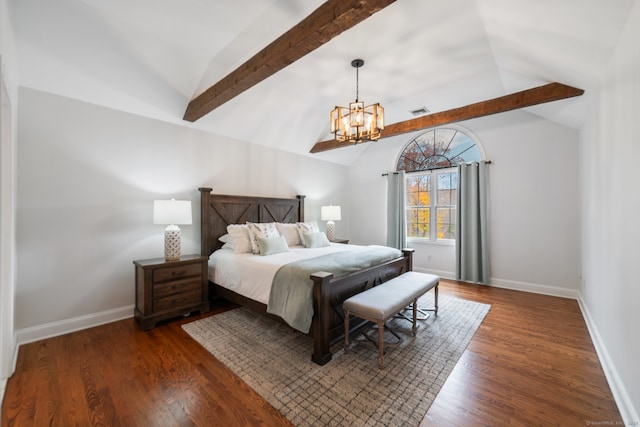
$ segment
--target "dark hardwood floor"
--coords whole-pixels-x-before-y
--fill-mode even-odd
[[[2,407],[2,426],[266,426],[289,426],[289,422],[205,350],[182,331],[181,324],[203,316],[193,316],[161,324],[145,333],[130,319],[21,346],[15,374],[9,379]],[[567,299],[452,282],[442,280],[441,293],[492,304],[492,308],[423,420],[422,426],[530,426],[539,425],[578,426],[622,422],[576,301]],[[234,307],[222,302],[214,303],[212,315]]]

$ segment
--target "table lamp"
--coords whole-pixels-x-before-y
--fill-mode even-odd
[[[326,234],[329,241],[333,241],[335,238],[335,221],[341,220],[341,206],[336,206],[331,205],[327,206],[321,206],[321,221],[327,221],[327,230]]]
[[[169,200],[154,200],[153,223],[156,224],[168,225],[165,230],[164,235],[164,251],[166,260],[179,260],[181,253],[181,232],[178,225],[183,225],[192,224],[192,220],[191,201],[176,200],[173,199]]]

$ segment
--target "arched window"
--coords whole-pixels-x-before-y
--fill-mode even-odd
[[[461,163],[483,160],[480,149],[470,137],[458,129],[446,128],[437,128],[418,135],[405,146],[398,159],[397,170],[405,170],[405,205],[407,238],[425,240],[436,242],[454,242],[455,238],[458,179],[456,167]]]
[[[460,130],[449,128],[436,128],[421,134],[408,143],[400,155],[397,165],[397,170],[403,170],[407,172],[412,172],[455,167],[462,162],[478,161],[482,159],[480,151],[473,140]]]

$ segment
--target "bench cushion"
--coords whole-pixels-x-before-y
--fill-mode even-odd
[[[346,300],[343,304],[343,308],[349,311],[353,314],[360,314],[370,319],[385,320],[396,314],[408,305],[431,289],[439,283],[439,276],[411,271],[401,275],[361,293],[355,295]]]

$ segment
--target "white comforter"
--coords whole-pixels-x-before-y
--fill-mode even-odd
[[[334,243],[330,246],[321,248],[309,249],[301,246],[289,247],[290,251],[267,256],[254,255],[249,253],[241,254],[236,254],[230,249],[220,249],[211,254],[209,261],[209,280],[244,296],[267,305],[274,276],[279,268],[288,263],[319,256],[330,253],[360,248],[363,246]]]

